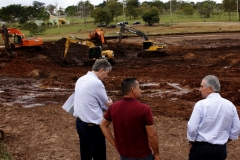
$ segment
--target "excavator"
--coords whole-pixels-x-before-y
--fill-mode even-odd
[[[129,26],[129,25],[122,24],[122,26],[121,26],[118,39],[119,39],[119,44],[121,43],[122,37],[124,32],[126,31],[137,35],[143,38],[144,40],[142,46],[142,53],[141,51],[138,55],[138,57],[146,57],[159,56],[166,55],[166,45],[164,44],[155,44],[153,40],[149,40],[148,36],[144,33],[134,28]]]
[[[61,58],[62,60],[63,61],[64,61],[67,55],[69,47],[71,43],[76,43],[76,44],[88,46],[89,48],[88,57],[89,55],[88,59],[84,59],[84,57],[83,56],[84,64],[84,65],[88,65],[89,63],[93,62],[97,59],[106,59],[112,64],[116,63],[115,62],[114,56],[114,52],[111,50],[105,50],[103,51],[101,46],[94,46],[96,45],[92,42],[87,40],[83,40],[76,37],[70,36],[68,36],[66,40],[64,52]]]
[[[2,33],[2,37],[5,42],[5,40],[6,38],[8,42],[9,40],[9,35],[12,35],[14,39],[14,43],[12,43],[10,44],[12,48],[16,48],[23,47],[31,48],[32,49],[41,48],[43,44],[43,42],[41,38],[32,37],[30,38],[26,38],[24,34],[18,29],[14,28],[7,28],[4,24],[2,28],[0,28],[0,33]],[[7,30],[8,35],[5,33]]]
[[[98,46],[102,46],[104,49],[108,48],[107,43],[107,42],[104,36],[104,32],[100,29],[96,28],[98,29],[95,29],[93,33],[91,33],[88,35],[88,39]]]

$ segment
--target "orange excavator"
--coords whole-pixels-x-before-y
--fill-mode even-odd
[[[105,50],[107,47],[107,42],[104,36],[104,32],[100,29],[99,30],[98,28],[94,30],[94,32],[89,34],[88,36],[88,40],[93,42],[96,46],[102,46]]]
[[[6,40],[4,39],[8,39],[7,41],[9,41],[9,34],[10,35],[12,35],[14,39],[14,43],[11,43],[11,47],[14,48],[22,47],[37,48],[41,48],[43,44],[43,42],[41,38],[32,37],[30,38],[26,38],[24,34],[18,29],[14,28],[7,28],[4,24],[2,28],[0,28],[0,32],[2,35],[3,40],[6,41]],[[7,30],[8,34],[8,36],[6,36],[7,34],[5,33]]]

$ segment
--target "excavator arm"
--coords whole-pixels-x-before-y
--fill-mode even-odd
[[[2,35],[2,37],[4,41],[5,47],[5,51],[8,55],[9,57],[13,56],[11,45],[9,40],[9,36],[7,27],[4,25],[3,25],[1,29],[0,27],[0,32]]]
[[[148,36],[144,33],[138,30],[127,25],[126,27],[124,23],[123,23],[120,29],[119,35],[118,40],[119,38],[119,43],[121,43],[122,37],[122,35],[125,31],[128,32],[135,34],[141,37],[146,41],[150,40],[149,39]]]
[[[68,36],[66,40],[64,52],[62,56],[62,60],[64,60],[66,58],[70,44],[73,43],[79,44],[81,45],[85,45],[89,47],[89,48],[94,47],[95,47],[95,44],[91,42],[92,41],[78,39],[77,37],[69,36]]]
[[[166,48],[165,44],[161,44],[157,45],[152,41],[154,40],[149,40],[148,36],[144,33],[138,30],[127,25],[126,27],[124,23],[123,23],[120,29],[118,40],[119,38],[119,43],[121,43],[122,38],[122,34],[126,31],[137,35],[143,38],[144,40],[144,42],[142,44],[142,53],[141,51],[138,55],[138,57],[147,57],[153,55],[159,56],[160,55],[166,55],[165,51],[166,49]]]

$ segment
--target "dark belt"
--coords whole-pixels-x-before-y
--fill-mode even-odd
[[[196,143],[194,144],[205,144],[215,146],[222,146],[226,144],[213,144],[206,142],[196,141],[192,143],[192,144]]]
[[[78,120],[88,125],[89,126],[99,126],[96,124],[92,123],[88,123],[83,121],[79,118],[77,118]]]

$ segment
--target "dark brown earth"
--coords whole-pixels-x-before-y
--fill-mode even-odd
[[[109,48],[114,50],[116,62],[110,75],[104,82],[108,95],[115,101],[121,99],[120,86],[121,81],[128,77],[136,77],[140,82],[142,89],[142,97],[140,101],[147,104],[151,107],[154,117],[155,125],[159,138],[160,153],[163,160],[182,160],[187,159],[189,150],[186,135],[186,126],[194,105],[201,97],[198,90],[201,80],[205,75],[212,74],[220,78],[221,86],[221,93],[222,97],[229,99],[235,104],[239,114],[240,112],[240,32],[228,33],[194,34],[185,35],[149,36],[158,43],[163,43],[167,45],[167,56],[140,58],[136,56],[141,50],[142,37],[134,37],[123,39],[121,45],[116,45],[118,40],[108,40]],[[61,63],[60,59],[64,46],[65,39],[62,39],[55,42],[46,42],[43,47],[43,50],[32,53],[25,50],[17,50],[15,59],[7,60],[1,50],[0,81],[0,129],[4,131],[6,136],[4,142],[8,151],[13,155],[14,159],[19,160],[74,160],[79,159],[79,145],[78,138],[75,128],[75,118],[64,111],[61,107],[74,89],[74,85],[77,79],[91,69],[91,66],[83,66],[83,58],[86,58],[87,48],[72,43],[65,64]],[[240,141],[236,140],[228,144],[228,160],[238,160],[240,156]],[[120,159],[117,152],[108,142],[107,151],[108,160]]]

